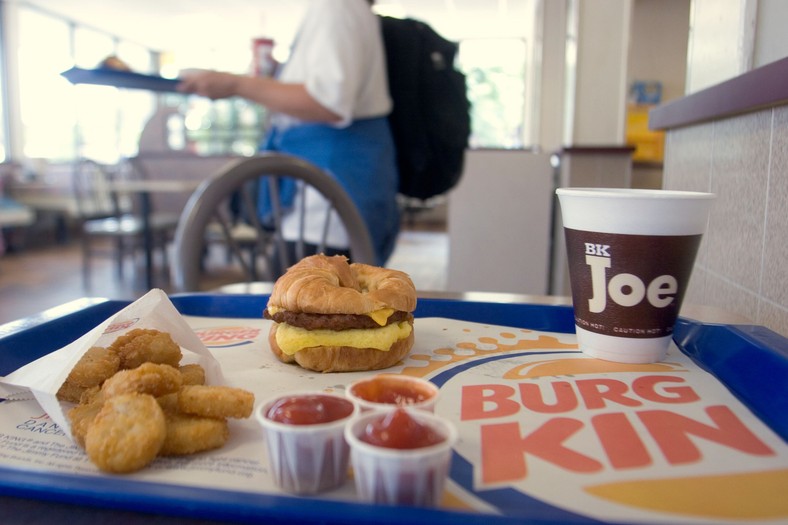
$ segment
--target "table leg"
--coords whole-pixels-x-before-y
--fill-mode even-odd
[[[140,203],[143,225],[143,235],[145,266],[145,285],[148,290],[153,289],[153,258],[154,242],[151,221],[151,196],[149,192],[140,192],[141,201]]]

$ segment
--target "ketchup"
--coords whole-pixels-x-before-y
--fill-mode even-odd
[[[352,402],[335,396],[315,394],[285,397],[278,400],[267,410],[266,417],[270,420],[281,423],[293,425],[308,425],[326,423],[345,418],[352,414],[354,408]]]
[[[403,382],[379,377],[372,380],[359,383],[353,387],[353,393],[357,396],[367,401],[376,403],[393,404],[401,406],[406,406],[420,403],[428,399],[432,396],[432,392],[426,391],[410,382]]]
[[[386,448],[401,449],[411,449],[427,447],[445,441],[445,437],[429,426],[421,423],[410,415],[403,408],[397,408],[373,421],[368,423],[359,439],[369,444]]]

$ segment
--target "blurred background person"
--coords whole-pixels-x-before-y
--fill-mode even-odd
[[[178,87],[180,92],[197,94],[214,99],[238,96],[265,106],[273,113],[270,131],[261,149],[292,154],[319,166],[338,179],[359,209],[370,231],[378,265],[384,265],[394,249],[400,222],[397,201],[398,176],[394,146],[387,118],[392,106],[386,75],[386,63],[379,18],[371,11],[371,0],[312,0],[297,33],[289,60],[281,68],[275,78],[238,75],[216,71],[198,72],[185,75]],[[320,239],[327,204],[314,192],[307,201],[307,242],[316,243]],[[337,220],[332,220],[327,252],[349,254],[347,236]],[[295,239],[298,217],[291,213],[284,221],[285,239]]]

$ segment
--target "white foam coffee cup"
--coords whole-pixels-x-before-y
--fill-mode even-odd
[[[711,193],[611,188],[560,188],[556,190],[560,204],[566,242],[578,344],[582,352],[597,358],[626,363],[650,363],[664,359],[672,337],[673,329],[688,284],[701,236],[705,232],[711,204],[715,196]]]

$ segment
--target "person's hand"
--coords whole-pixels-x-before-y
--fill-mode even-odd
[[[190,93],[199,95],[214,99],[228,98],[237,94],[237,88],[240,78],[238,75],[228,73],[212,71],[188,72],[181,76],[181,82],[176,86],[176,90],[183,93]]]

